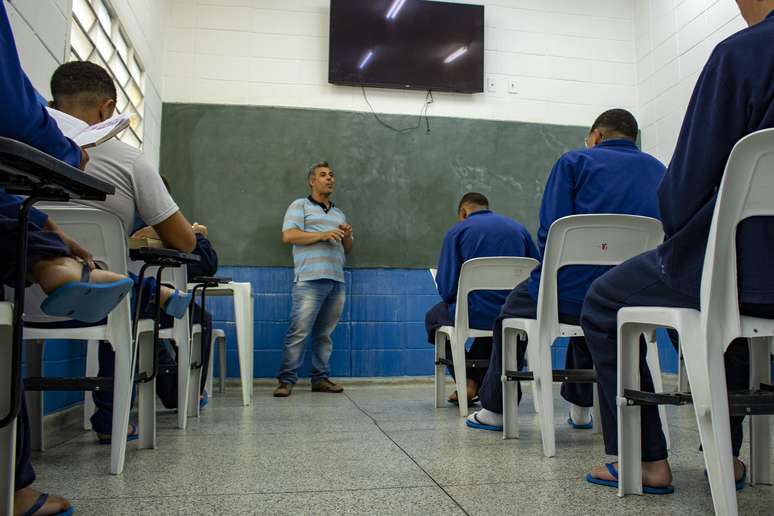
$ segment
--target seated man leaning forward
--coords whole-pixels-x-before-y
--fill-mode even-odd
[[[438,263],[436,282],[442,301],[427,312],[425,321],[429,343],[435,344],[435,332],[442,326],[454,326],[457,290],[462,263],[473,258],[501,256],[529,257],[539,259],[539,254],[531,236],[525,227],[513,220],[490,211],[488,199],[480,193],[470,192],[463,196],[458,207],[458,223],[446,233]],[[481,291],[469,295],[469,321],[472,328],[490,331],[507,295],[507,291]],[[475,338],[465,358],[475,360],[488,360],[491,353],[492,338]],[[468,399],[474,402],[486,368],[467,368],[467,393]],[[448,400],[453,403],[458,402],[456,390]],[[451,357],[448,340],[446,357]],[[448,370],[453,375],[453,368]]]
[[[625,306],[655,306],[699,309],[699,292],[704,258],[716,197],[731,150],[740,139],[753,132],[774,126],[774,0],[737,0],[742,15],[750,26],[720,43],[714,50],[697,82],[670,166],[657,192],[666,239],[659,248],[628,260],[593,282],[584,304],[581,320],[597,374],[606,455],[617,455],[617,312]],[[739,225],[736,239],[739,276],[738,292],[741,314],[763,318],[774,318],[774,255],[770,242],[774,241],[774,221],[766,217],[746,219]],[[670,493],[672,478],[665,439],[656,406],[644,406],[642,410],[642,479],[644,492],[656,494]],[[749,352],[746,339],[736,339],[725,352],[726,384],[730,390],[749,388]],[[734,474],[738,490],[744,487],[746,468],[738,458],[743,438],[743,417],[730,417]],[[586,479],[593,483],[617,487],[617,463],[611,463],[593,469]],[[653,391],[652,379],[641,354],[642,389]]]
[[[658,217],[656,190],[666,168],[657,159],[639,150],[635,142],[638,134],[638,123],[629,112],[621,109],[612,109],[601,114],[593,124],[586,138],[587,149],[567,152],[555,164],[547,181],[541,206],[538,239],[539,248],[544,254],[549,228],[557,220],[568,215],[610,213]],[[516,287],[509,295],[495,324],[494,341],[489,367],[479,394],[483,409],[469,416],[466,422],[470,427],[499,431],[502,427],[502,385],[501,381],[502,331],[502,320],[508,318],[535,318],[541,272],[539,266],[533,272],[530,278]],[[593,281],[607,271],[609,267],[587,266],[569,266],[558,272],[558,308],[560,323],[578,325],[582,304],[587,290]],[[593,390],[590,384],[566,383],[562,385],[562,395],[571,405],[568,423],[575,428],[591,428],[590,408],[593,404]],[[592,369],[592,360],[583,337],[570,338],[566,359],[566,369]],[[517,356],[519,368],[523,367],[526,343],[520,342]]]
[[[164,185],[161,177],[139,150],[117,139],[112,139],[91,150],[89,163],[85,168],[86,173],[114,185],[116,193],[102,202],[80,201],[115,214],[121,219],[128,238],[137,215],[152,226],[167,248],[190,253],[196,247],[196,239],[191,225],[179,209]],[[112,117],[116,109],[117,93],[116,86],[107,71],[92,62],[75,62],[63,63],[51,77],[52,107],[90,124],[95,124]],[[140,289],[136,284],[135,298],[140,304],[142,312],[141,317],[153,317],[155,302],[159,303],[167,316],[181,318],[185,315],[191,300],[191,295],[162,285],[160,300],[152,300],[155,281],[146,280]],[[100,442],[109,445],[112,426],[112,392],[95,391],[93,395],[97,410],[90,420]],[[112,377],[114,369],[114,353],[108,342],[101,342],[99,352],[100,376]],[[137,439],[136,425],[130,425],[128,439]]]

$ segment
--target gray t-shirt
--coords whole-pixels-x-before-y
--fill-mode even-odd
[[[88,149],[90,159],[85,169],[86,173],[115,186],[115,194],[108,196],[105,201],[79,201],[81,202],[116,214],[122,221],[128,235],[132,232],[136,214],[150,227],[167,219],[180,210],[164,186],[160,175],[145,158],[141,151],[116,139],[112,139],[96,147]]]

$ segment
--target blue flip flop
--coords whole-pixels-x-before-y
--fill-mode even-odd
[[[611,481],[592,477],[591,473],[588,473],[585,478],[586,481],[593,484],[600,485],[617,489],[619,487],[618,476],[618,472],[613,463],[607,463],[606,466],[612,477],[617,480]],[[651,494],[660,495],[671,494],[675,491],[673,486],[663,487],[652,487],[643,485],[642,488],[644,494]]]
[[[43,507],[48,500],[50,494],[42,493],[38,498],[31,508],[24,512],[22,516],[32,516]],[[75,510],[72,506],[64,511],[57,513],[57,516],[69,516],[74,514]]]
[[[468,401],[469,405],[475,404],[480,402],[479,396],[474,397]],[[454,405],[458,406],[460,401],[456,400],[447,399],[447,402]]]
[[[130,425],[132,432],[127,435],[127,442],[135,441],[139,439],[139,435],[138,430],[136,425],[130,423]],[[100,445],[112,445],[112,438],[100,438],[98,435],[98,441]]]
[[[567,421],[568,425],[575,429],[593,429],[593,419],[591,419],[589,423],[585,424],[577,424],[573,421],[571,417],[568,417]]]
[[[168,315],[177,319],[181,319],[185,314],[189,306],[192,299],[192,294],[183,292],[177,289],[169,298],[163,307],[163,311]]]
[[[199,401],[199,408],[201,409],[208,405],[209,399],[207,391],[205,391],[207,390],[203,391],[203,394]]]
[[[465,419],[465,424],[469,427],[476,429],[488,430],[491,431],[502,432],[503,428],[492,425],[487,425],[482,423],[478,420],[477,413],[473,412],[472,416],[475,421],[472,421],[468,418]]]
[[[746,484],[746,472],[747,474],[746,466],[743,462],[743,473],[740,479],[735,481],[735,487],[736,491],[740,491],[743,490]],[[705,468],[704,472],[704,476],[708,476],[707,470]]]
[[[48,315],[73,319],[89,323],[95,323],[104,319],[121,301],[133,286],[132,279],[126,278],[115,282],[103,283],[89,283],[90,272],[88,265],[84,264],[81,279],[61,286],[49,294],[41,305],[41,310]]]

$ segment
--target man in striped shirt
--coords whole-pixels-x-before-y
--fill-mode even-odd
[[[294,282],[292,298],[291,322],[284,341],[283,359],[278,376],[279,384],[274,393],[275,397],[289,397],[298,378],[297,371],[303,359],[307,337],[312,337],[312,392],[343,393],[343,387],[332,382],[329,378],[329,361],[332,350],[331,334],[335,328],[341,315],[345,297],[344,284],[344,272],[345,254],[350,252],[353,244],[352,227],[348,224],[344,213],[336,207],[330,199],[335,187],[335,175],[327,162],[320,162],[311,167],[308,173],[308,181],[311,191],[310,196],[293,201],[285,214],[282,231],[283,242],[293,244],[294,270]]]

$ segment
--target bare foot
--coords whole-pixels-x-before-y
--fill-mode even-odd
[[[83,265],[81,262],[69,257],[59,257],[51,259],[38,261],[33,267],[32,275],[36,282],[39,283],[44,292],[48,294],[65,284],[81,280]],[[105,283],[119,281],[127,277],[113,272],[96,269],[90,272],[90,283]]]
[[[651,487],[667,487],[671,485],[672,479],[671,469],[667,460],[659,460],[661,461],[645,462],[642,463],[642,469],[643,485]],[[591,469],[591,477],[599,479],[613,481],[617,480],[611,475],[606,466],[599,466]],[[617,462],[612,465],[618,470],[618,464]]]
[[[746,468],[743,462],[736,457],[734,457],[734,474],[735,482],[739,482],[744,474],[745,474]]]
[[[41,493],[29,487],[27,487],[15,492],[14,497],[14,516],[19,516],[31,509],[41,495]],[[36,516],[44,516],[55,515],[66,510],[70,507],[70,503],[66,499],[59,496],[50,495],[43,507],[33,514]]]
[[[127,437],[129,437],[136,434],[137,433],[137,429],[135,425],[131,423],[128,425]],[[109,440],[112,438],[112,434],[106,434],[98,433],[97,431],[97,436],[100,441]]]
[[[473,379],[467,378],[466,388],[468,400],[473,399],[477,395],[478,389],[478,385]],[[458,396],[457,391],[454,391],[450,397],[448,398],[450,402],[454,402],[458,401]]]

